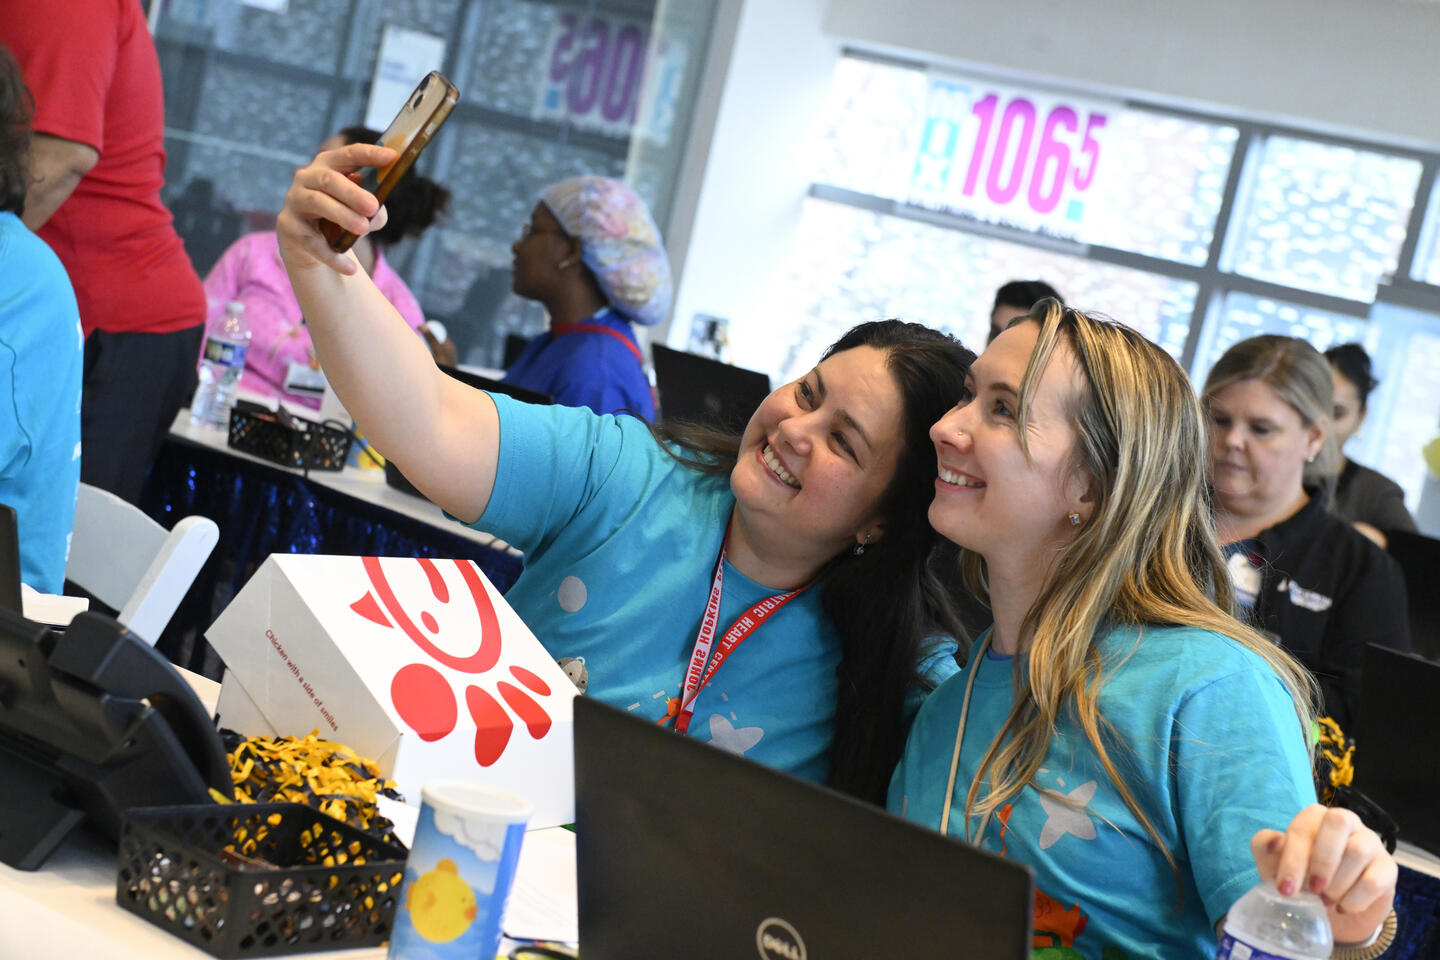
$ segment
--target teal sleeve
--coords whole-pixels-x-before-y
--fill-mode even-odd
[[[528,555],[542,549],[583,512],[599,501],[632,498],[644,486],[646,473],[663,453],[643,423],[633,418],[595,414],[587,408],[528,404],[503,395],[492,394],[499,416],[499,450],[494,487],[486,509],[472,526],[494,535]]]
[[[1259,880],[1250,849],[1251,836],[1262,828],[1284,829],[1300,809],[1316,801],[1308,749],[1291,697],[1276,675],[1258,661],[1254,668],[1226,675],[1194,691],[1176,709],[1172,750],[1181,828],[1195,882],[1211,924],[1217,922],[1241,895]]]

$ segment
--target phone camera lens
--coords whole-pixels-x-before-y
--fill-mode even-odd
[[[418,109],[423,101],[423,95],[417,94],[413,101],[411,105],[412,109]]]

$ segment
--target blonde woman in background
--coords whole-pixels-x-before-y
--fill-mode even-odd
[[[1262,876],[1286,892],[1305,887],[1327,897],[1337,942],[1364,942],[1390,915],[1398,869],[1377,838],[1352,813],[1316,806],[1306,733],[1313,722],[1313,682],[1287,654],[1231,616],[1232,595],[1205,498],[1205,427],[1187,377],[1170,356],[1131,329],[1047,301],[999,335],[975,363],[959,404],[930,431],[939,459],[931,525],[963,548],[966,582],[993,609],[994,625],[979,641],[963,671],[937,688],[920,711],[890,789],[890,809],[1034,868],[1036,884],[1035,941],[1093,959],[1213,957],[1225,912]]]
[[[1360,684],[1365,644],[1377,643],[1408,651],[1410,645],[1404,581],[1397,563],[1342,518],[1328,511],[1323,486],[1335,472],[1339,454],[1330,432],[1334,393],[1331,369],[1324,357],[1303,339],[1265,334],[1231,346],[1209,372],[1203,391],[1210,436],[1208,474],[1213,489],[1216,526],[1236,588],[1237,598],[1252,624],[1269,633],[1318,679],[1323,698],[1323,711],[1351,734],[1360,708]]]

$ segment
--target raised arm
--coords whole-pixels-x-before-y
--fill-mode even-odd
[[[439,372],[426,346],[373,284],[351,254],[335,254],[316,226],[322,217],[360,235],[384,225],[385,215],[373,196],[347,176],[359,167],[390,162],[395,151],[368,144],[354,144],[321,154],[297,172],[277,222],[281,253],[327,379],[366,437],[384,456],[393,460],[421,492],[460,519],[470,523],[482,514],[493,488],[499,448],[497,411],[489,396]]]

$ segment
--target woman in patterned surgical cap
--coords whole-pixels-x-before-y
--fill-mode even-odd
[[[533,339],[507,371],[506,382],[548,394],[562,405],[588,407],[597,413],[631,412],[651,421],[655,407],[632,324],[653,325],[663,319],[669,309],[672,289],[668,263],[657,229],[643,201],[631,188],[615,180],[594,175],[565,180],[546,189],[513,247],[513,292],[546,306],[551,329]]]

